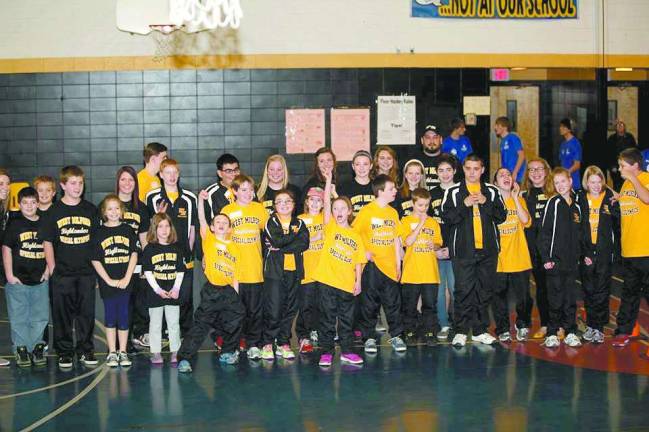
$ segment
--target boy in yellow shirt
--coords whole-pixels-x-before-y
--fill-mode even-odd
[[[372,182],[372,188],[376,199],[362,208],[352,225],[355,231],[360,234],[365,248],[368,262],[363,271],[362,278],[362,291],[359,302],[360,316],[359,325],[365,344],[365,353],[377,353],[376,325],[379,309],[382,305],[388,322],[391,337],[390,342],[395,351],[402,352],[408,349],[402,339],[403,327],[401,312],[401,296],[398,282],[401,276],[401,242],[399,237],[400,223],[397,211],[389,205],[395,199],[397,191],[394,181],[388,175],[380,174]]]
[[[160,165],[167,157],[167,147],[161,143],[151,142],[146,145],[143,151],[143,156],[145,164],[144,168],[138,172],[137,177],[138,182],[139,198],[141,202],[146,202],[146,197],[149,192],[155,189],[160,188],[162,184],[158,175],[160,171]]]
[[[239,247],[241,255],[241,268],[239,282],[239,294],[246,311],[242,333],[248,347],[248,359],[257,360],[261,358],[261,352],[259,348],[261,344],[262,320],[262,292],[263,282],[261,233],[268,219],[268,214],[262,204],[253,201],[254,193],[254,180],[247,175],[238,175],[232,182],[231,186],[236,198],[235,202],[225,206],[221,212],[230,218],[232,229],[232,241]]]
[[[402,287],[402,308],[404,325],[406,333],[406,343],[410,344],[416,342],[416,336],[418,316],[417,305],[420,295],[422,302],[421,310],[422,316],[422,328],[427,346],[433,346],[436,342],[436,334],[439,329],[439,324],[437,316],[437,305],[438,287],[440,280],[436,252],[442,245],[441,229],[439,223],[427,214],[432,196],[426,188],[416,188],[411,192],[412,208],[412,214],[401,219],[401,238],[406,248],[401,279]]]

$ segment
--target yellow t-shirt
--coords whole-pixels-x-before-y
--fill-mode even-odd
[[[315,272],[314,279],[319,282],[347,292],[353,292],[354,285],[356,280],[355,269],[357,264],[362,264],[366,262],[365,251],[362,240],[359,234],[351,228],[341,227],[332,219],[324,228],[324,244],[317,268]]]
[[[397,258],[395,246],[395,241],[398,237],[400,230],[400,223],[398,215],[395,209],[390,206],[380,207],[377,201],[373,201],[361,209],[358,214],[353,223],[353,229],[361,235],[365,249],[373,254],[372,260],[380,271],[388,277],[397,281],[396,267],[397,263]]]
[[[649,257],[649,205],[643,203],[638,197],[633,185],[630,181],[626,180],[621,188],[619,201],[621,216],[621,251],[623,257]],[[639,183],[649,189],[649,173],[645,172],[641,172],[638,176]]]
[[[173,191],[169,191],[167,192],[167,196],[173,205],[178,198],[179,194],[179,192],[178,191],[172,192]]]
[[[602,191],[599,196],[600,197],[595,198],[588,192],[587,196],[589,208],[589,220],[591,232],[591,240],[592,244],[597,244],[600,209],[600,208],[605,195]]]
[[[146,196],[150,191],[161,187],[160,178],[156,175],[151,175],[146,169],[142,169],[137,175],[139,192],[139,198],[141,202],[146,202]]]
[[[477,249],[482,249],[483,247],[482,227],[480,213],[479,205],[475,204],[473,207],[473,220],[474,242],[474,247]],[[472,184],[466,183],[468,191],[471,193],[476,193],[480,192],[480,183]],[[461,204],[464,205],[464,203]]]
[[[237,265],[240,259],[240,252],[238,247],[231,241],[224,241],[219,239],[208,229],[205,237],[202,242],[205,264],[205,274],[208,280],[212,285],[221,286],[233,286],[233,281],[239,277],[238,272],[241,266]]]
[[[241,263],[240,278],[239,282],[244,283],[258,283],[263,282],[261,236],[261,232],[265,227],[266,222],[268,218],[268,214],[261,204],[257,202],[252,202],[245,206],[242,206],[236,202],[227,205],[220,211],[229,217],[231,221],[232,233],[232,241],[239,247],[241,256]]]
[[[403,264],[401,283],[418,284],[430,284],[439,283],[440,281],[437,259],[434,250],[433,245],[442,246],[441,227],[431,216],[427,218],[420,232],[415,241],[411,246],[407,246]],[[420,222],[418,216],[410,215],[401,219],[401,230],[400,235],[404,245],[407,237],[413,232]]]
[[[318,240],[314,241],[312,238],[319,234],[323,234],[323,213],[314,216],[306,213],[298,216],[305,224],[309,232],[310,238],[309,249],[303,252],[304,273],[304,277],[301,282],[303,284],[314,282],[315,273],[320,259],[324,243],[324,238],[322,237]]]
[[[498,226],[500,237],[500,250],[498,258],[497,272],[504,273],[511,273],[524,271],[532,268],[528,247],[524,231],[524,228],[531,226],[532,218],[530,217],[524,226],[518,216],[515,202],[513,196],[504,200],[507,213],[507,217],[505,221]],[[525,201],[522,197],[518,197],[519,201],[524,209],[529,212]]]
[[[294,254],[284,254],[284,265],[283,269],[286,271],[296,271],[296,265],[295,258]],[[289,215],[288,220],[284,220],[280,217],[279,217],[283,230],[284,234],[288,234],[290,227],[290,223],[291,219]]]

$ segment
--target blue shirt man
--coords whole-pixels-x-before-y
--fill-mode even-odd
[[[447,153],[452,155],[462,164],[467,155],[473,152],[473,150],[469,139],[465,136],[466,128],[465,122],[461,119],[457,118],[451,122],[451,127],[452,131],[450,135],[445,138],[442,143],[442,152]]]
[[[507,117],[500,117],[495,120],[494,131],[497,137],[501,139],[500,143],[501,159],[501,166],[508,169],[518,184],[522,183],[526,167],[525,155],[522,143],[520,139],[517,135],[510,132],[511,124]]]
[[[567,169],[571,172],[572,181],[574,190],[578,190],[581,189],[581,179],[580,170],[582,158],[582,148],[580,142],[572,133],[571,121],[568,119],[563,119],[560,123],[559,131],[564,139],[560,146],[559,155],[561,166]]]

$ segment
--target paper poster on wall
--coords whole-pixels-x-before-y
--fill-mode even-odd
[[[325,109],[288,109],[285,113],[285,120],[286,150],[287,154],[304,153],[314,153],[320,148],[325,146]]]
[[[331,108],[331,147],[338,161],[351,161],[355,152],[361,150],[370,151],[370,127],[369,120],[370,116],[369,109],[365,108],[359,109],[337,109]]]
[[[490,115],[490,96],[464,96],[463,101],[463,114]]]
[[[409,145],[416,142],[416,100],[415,96],[379,96],[377,99],[377,144],[384,145]]]

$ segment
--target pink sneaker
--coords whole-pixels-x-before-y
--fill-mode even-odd
[[[340,359],[342,363],[354,364],[355,365],[363,364],[363,359],[358,355],[354,353],[342,353]]]
[[[177,356],[177,352],[171,352],[170,361],[171,364],[177,364],[178,362]]]
[[[161,364],[164,362],[161,353],[153,353],[150,359],[151,363],[154,364]]]
[[[332,354],[325,353],[320,356],[319,365],[322,366],[327,367],[332,365],[332,362],[333,358]]]

